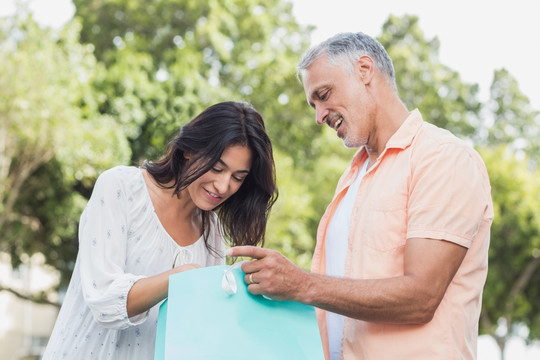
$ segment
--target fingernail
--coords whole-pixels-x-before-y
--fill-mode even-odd
[[[226,252],[226,256],[231,256],[232,254],[232,249],[228,249]]]

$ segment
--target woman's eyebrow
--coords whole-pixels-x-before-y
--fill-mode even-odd
[[[220,158],[217,162],[224,166],[224,167],[229,168],[229,166],[221,159]],[[237,170],[239,171],[235,171],[238,173],[249,173],[249,170]]]

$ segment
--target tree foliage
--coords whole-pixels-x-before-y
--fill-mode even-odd
[[[487,281],[484,291],[481,319],[481,332],[491,335],[497,342],[503,355],[506,343],[511,336],[520,335],[519,330],[525,324],[530,331],[525,338],[531,340],[540,339],[540,305],[538,301],[540,278],[540,212],[540,191],[539,172],[531,170],[526,159],[519,159],[514,152],[510,151],[510,145],[483,149],[481,153],[487,165],[491,183],[494,208],[494,220],[491,231],[491,240],[489,252],[489,268]]]
[[[77,223],[98,173],[117,164],[135,164],[160,156],[173,133],[207,106],[223,100],[249,101],[262,113],[274,146],[280,195],[269,221],[266,246],[280,250],[305,269],[309,268],[319,219],[334,193],[336,183],[355,151],[345,148],[331,129],[315,125],[313,112],[307,105],[302,87],[295,77],[295,65],[308,45],[311,28],[299,26],[292,15],[291,4],[284,0],[212,0],[205,2],[190,0],[75,0],[76,17],[59,32],[40,28],[24,8],[19,8],[16,16],[0,20],[0,155],[0,251],[10,253],[15,266],[27,255],[39,252],[68,279],[77,252]],[[495,72],[489,104],[480,104],[477,85],[463,82],[458,73],[439,61],[439,40],[426,38],[415,16],[389,17],[379,38],[394,61],[398,89],[407,107],[419,108],[426,120],[482,145],[482,153],[490,174],[495,211],[490,252],[490,266],[485,291],[481,324],[482,332],[493,335],[502,346],[520,324],[528,326],[528,340],[540,339],[539,279],[538,188],[537,158],[539,154],[539,116],[519,89],[516,80],[504,69]]]
[[[291,14],[291,4],[280,0],[264,1],[227,0],[203,2],[180,0],[155,1],[149,4],[134,0],[105,2],[76,0],[76,16],[80,17],[83,25],[81,37],[95,46],[95,54],[109,69],[95,85],[100,92],[100,111],[117,119],[130,140],[134,163],[159,156],[170,137],[182,125],[211,103],[232,99],[250,102],[262,113],[276,152],[276,163],[283,171],[278,172],[278,185],[282,190],[274,211],[267,237],[267,246],[279,249],[288,249],[287,254],[296,259],[306,268],[314,246],[314,239],[319,217],[333,193],[333,188],[342,169],[336,171],[335,162],[320,160],[328,153],[343,155],[349,153],[334,136],[316,126],[308,109],[302,87],[295,75],[296,64],[302,51],[307,48],[310,29],[300,27]],[[296,189],[305,195],[291,193],[291,189]],[[158,23],[149,13],[161,18]],[[322,180],[328,180],[321,188]],[[320,196],[310,196],[314,192]],[[291,199],[302,200],[297,203]]]
[[[159,154],[169,138],[177,129],[211,103],[233,99],[249,101],[263,114],[276,146],[297,152],[292,158],[297,159],[312,155],[310,151],[299,151],[302,147],[290,145],[307,144],[319,134],[306,115],[302,91],[295,77],[295,66],[300,52],[307,47],[309,30],[299,26],[291,15],[291,4],[280,0],[262,1],[232,0],[214,0],[206,2],[187,0],[163,0],[148,2],[133,0],[102,1],[98,0],[75,0],[76,14],[82,21],[82,41],[94,44],[96,57],[112,69],[99,86],[105,96],[100,108],[101,112],[116,117],[123,124],[137,128],[140,132],[127,132],[134,150],[133,161]]]
[[[439,55],[439,42],[437,38],[427,39],[418,23],[418,17],[407,15],[402,17],[390,16],[383,26],[383,33],[378,39],[387,50],[394,63],[397,84],[400,96],[409,109],[418,108],[426,121],[447,129],[459,136],[468,137],[473,137],[479,124],[479,113],[481,109],[481,104],[478,99],[478,84],[465,84],[460,78],[458,73],[440,62]]]
[[[540,111],[533,109],[528,99],[521,91],[515,78],[505,69],[499,69],[494,72],[494,76],[490,90],[490,100],[488,104],[489,111],[492,115],[492,123],[488,130],[487,143],[491,146],[495,146],[503,144],[508,144],[511,151],[526,155],[537,165],[537,160],[540,153]]]
[[[539,204],[538,173],[532,171],[537,167],[540,121],[539,112],[532,108],[526,96],[520,91],[516,80],[504,69],[495,71],[490,91],[490,101],[484,107],[477,99],[478,86],[462,83],[457,73],[441,63],[438,58],[439,39],[426,39],[418,25],[418,18],[413,16],[395,17],[391,15],[383,27],[383,32],[379,39],[386,48],[394,62],[397,84],[402,98],[408,107],[418,107],[426,120],[452,131],[457,135],[469,139],[483,146],[482,154],[490,176],[495,214],[492,228],[488,276],[484,291],[481,321],[481,332],[492,336],[498,344],[503,356],[506,343],[511,336],[519,336],[531,341],[540,340],[540,304],[537,300],[540,293],[540,244],[538,239],[540,228],[538,213]],[[521,330],[524,326],[528,328],[528,335],[523,335]]]
[[[486,125],[480,130],[483,134],[481,143],[483,147],[482,154],[487,165],[491,183],[495,217],[492,228],[489,258],[490,262],[487,282],[484,290],[483,307],[481,317],[481,332],[488,334],[495,339],[501,351],[501,356],[504,360],[504,350],[509,339],[513,336],[519,336],[530,342],[540,339],[540,304],[537,300],[540,293],[540,219],[537,212],[540,205],[538,174],[538,160],[540,141],[538,137],[539,112],[532,108],[527,97],[521,92],[515,79],[506,69],[495,70],[490,92],[490,99],[487,105],[488,117],[485,121]]]
[[[68,269],[74,258],[76,247],[76,224],[83,202],[77,188],[90,190],[97,174],[113,164],[124,161],[129,154],[128,144],[113,120],[98,113],[93,100],[90,82],[97,65],[90,48],[78,42],[78,22],[73,22],[59,34],[40,28],[24,10],[20,9],[18,14],[11,18],[2,19],[0,23],[0,61],[3,65],[0,69],[0,230],[1,234],[0,251],[9,253],[15,266],[19,263],[22,255],[42,252],[47,255],[47,263],[62,270]]]

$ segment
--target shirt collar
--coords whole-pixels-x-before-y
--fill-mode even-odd
[[[399,128],[388,141],[385,148],[387,149],[392,148],[398,148],[403,149],[409,146],[412,142],[415,136],[422,125],[423,121],[422,117],[418,109],[415,109],[409,113],[409,115],[403,123]]]
[[[414,109],[409,114],[405,121],[403,123],[388,141],[383,152],[384,154],[388,148],[406,149],[411,144],[415,136],[422,125],[423,121],[422,115],[418,109]],[[352,165],[356,167],[361,165],[367,156],[365,146],[362,146],[356,153],[353,158]]]

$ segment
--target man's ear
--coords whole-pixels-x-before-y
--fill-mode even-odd
[[[356,66],[356,70],[360,76],[360,80],[366,85],[370,83],[375,73],[375,64],[372,58],[367,55],[362,55],[357,62]]]

